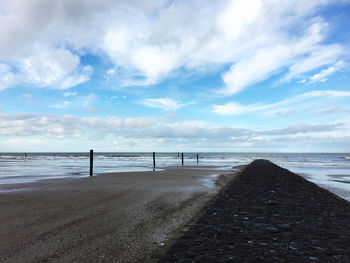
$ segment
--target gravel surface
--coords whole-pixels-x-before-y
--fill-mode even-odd
[[[242,173],[235,178],[229,188],[222,193],[219,197],[199,219],[167,252],[159,261],[160,263],[167,262],[322,262],[350,262],[350,203],[297,175],[266,160],[255,160]]]

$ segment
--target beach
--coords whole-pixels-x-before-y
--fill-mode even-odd
[[[109,173],[91,177],[42,180],[35,182],[23,184],[0,185],[0,262],[141,262],[147,259],[167,242],[178,234],[194,218],[203,210],[206,206],[234,177],[237,171],[218,169],[214,166],[190,167],[170,167],[154,171],[119,173]]]
[[[66,157],[61,155],[53,157],[41,154],[25,163],[22,159],[4,159],[3,164],[11,164],[0,184],[0,262],[157,262],[171,245],[175,243],[197,220],[217,198],[222,198],[222,191],[235,184],[235,180],[247,165],[244,159],[233,167],[228,165],[236,154],[219,154],[209,154],[204,158],[200,159],[201,165],[177,166],[166,165],[170,163],[178,163],[179,159],[168,154],[158,157],[156,170],[146,164],[151,162],[148,156],[104,156],[97,159],[97,171],[113,169],[120,172],[103,173],[90,177],[84,174],[86,157],[73,159],[70,155]],[[310,159],[296,167],[292,166],[294,171],[309,180],[348,200],[349,196],[348,184],[349,170],[340,155],[331,154],[339,159],[333,164],[321,155],[288,155],[280,157],[279,162],[285,165],[288,158],[294,157],[286,164],[290,165],[306,156]],[[269,169],[265,171],[256,168],[263,181],[254,187],[258,180],[251,178],[251,189],[244,192],[242,187],[236,184],[235,197],[231,198],[229,203],[221,202],[220,206],[228,208],[238,202],[242,205],[241,209],[247,209],[247,214],[252,213],[249,217],[260,217],[256,212],[250,212],[253,205],[258,207],[259,212],[265,204],[256,205],[259,201],[271,198],[254,196],[259,192],[276,192],[281,185],[275,183],[272,179],[264,181],[263,177],[269,178]],[[285,212],[290,215],[289,209],[297,200],[290,194],[287,205],[282,205]],[[334,196],[322,195],[323,200],[318,206],[328,208],[327,200],[334,200]],[[306,191],[315,187],[313,183],[301,184]],[[254,198],[251,205],[246,205],[247,199],[252,194]],[[232,219],[247,223],[245,216]],[[34,176],[40,166],[42,170],[40,176]],[[210,226],[222,225],[218,229],[223,228],[223,222],[218,222]],[[252,159],[256,154],[241,155]],[[66,169],[63,176],[58,176],[62,168]],[[304,204],[309,199],[302,199],[297,202]],[[125,162],[125,166],[119,167],[120,162]],[[192,157],[187,163],[195,163]],[[300,221],[305,214],[299,213]],[[131,169],[122,173],[120,169]],[[187,247],[197,247],[192,243]],[[11,171],[16,171],[11,178]],[[272,222],[265,222],[269,227]],[[328,219],[336,222],[333,217]],[[227,221],[228,226],[233,224]]]
[[[300,175],[317,184],[350,201],[350,154],[342,153],[246,153],[224,152],[203,152],[199,153],[199,159],[197,164],[197,153],[192,152],[184,153],[184,164],[189,166],[220,167],[223,169],[229,169],[233,166],[246,165],[257,159],[267,159],[280,166]],[[82,178],[89,175],[89,152],[51,152],[45,153],[41,152],[24,154],[19,152],[16,153],[0,153],[0,185],[27,183],[45,179],[72,178]],[[152,171],[153,167],[152,152],[94,152],[94,173],[99,174],[113,172],[121,172]],[[173,167],[174,166],[178,167],[182,165],[180,153],[174,152],[156,152],[156,164],[157,168]]]

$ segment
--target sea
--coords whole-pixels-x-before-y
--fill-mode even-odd
[[[350,200],[350,153],[243,153],[221,152],[213,152],[191,153],[184,153],[184,165],[189,166],[217,166],[221,169],[230,169],[235,166],[247,164],[256,159],[267,159],[284,168],[301,175],[311,181],[336,193],[344,198]],[[9,184],[19,184],[32,182],[45,179],[72,178],[89,177],[90,157],[88,152],[76,153],[53,153],[17,153],[0,153],[0,185]],[[149,171],[153,170],[153,152],[94,152],[94,175],[110,172],[118,172]],[[181,153],[173,152],[161,153],[156,153],[156,169],[162,169],[168,166],[182,166]]]

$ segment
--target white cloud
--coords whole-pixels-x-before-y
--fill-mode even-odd
[[[48,50],[42,49],[38,47],[34,54],[24,59],[23,60],[20,67],[23,72],[24,77],[23,81],[29,83],[37,84],[39,86],[47,86],[54,85],[60,80],[68,73],[72,72],[78,67],[79,63],[79,57],[70,53],[70,52],[65,49],[58,49]]]
[[[342,123],[316,124],[299,124],[277,129],[264,130],[256,129],[255,130],[242,127],[219,126],[212,123],[204,122],[189,122],[183,121],[163,122],[161,118],[120,118],[116,116],[96,117],[76,117],[69,115],[39,114],[17,113],[19,114],[0,114],[0,136],[41,136],[49,138],[59,135],[68,138],[72,138],[77,134],[86,134],[87,137],[91,134],[100,134],[99,139],[104,138],[110,135],[117,136],[125,136],[131,138],[172,138],[176,139],[195,138],[200,138],[210,140],[215,140],[250,139],[260,141],[262,136],[285,135],[291,135],[301,133],[316,133],[327,132],[336,130],[343,131],[346,126]]]
[[[85,96],[81,96],[79,97],[79,101],[83,107],[85,107],[92,106],[90,105],[98,99],[98,97],[96,94],[92,93],[91,93]]]
[[[228,39],[234,39],[241,35],[245,29],[251,24],[257,20],[260,13],[262,9],[262,1],[256,0],[250,1],[248,5],[247,2],[243,0],[239,0],[235,1],[229,1],[225,9],[218,17],[217,22],[218,27]]]
[[[106,150],[113,151],[117,146],[119,150],[139,150],[148,151],[155,149],[172,149],[176,148],[183,149],[202,149],[215,150],[218,146],[222,150],[242,149],[249,150],[259,149],[265,150],[283,149],[287,150],[304,149],[305,143],[313,143],[314,147],[321,147],[325,145],[330,149],[346,150],[350,146],[348,142],[350,137],[349,130],[350,123],[348,119],[343,122],[317,123],[303,123],[270,129],[249,129],[244,127],[222,126],[206,122],[188,122],[182,121],[164,122],[162,118],[120,118],[116,116],[96,117],[78,117],[67,115],[18,113],[18,114],[0,114],[0,142],[1,148],[6,150],[17,149],[21,151],[25,140],[36,142],[31,150],[40,150],[44,149],[48,151],[71,149],[70,145],[66,145],[62,148],[61,140],[80,145],[78,150],[84,150],[87,144],[102,145]],[[333,145],[329,144],[331,140]]]
[[[306,124],[298,124],[290,126],[280,129],[276,129],[268,131],[261,132],[261,134],[274,135],[285,135],[298,134],[311,133],[328,132],[336,130],[338,130],[344,126],[344,124],[340,123],[335,123],[333,124],[312,124],[314,125]]]
[[[336,64],[338,58],[342,56],[343,51],[342,47],[338,45],[329,45],[324,47],[317,47],[317,49],[307,57],[301,60],[296,64],[291,67],[289,73],[286,78],[288,80],[297,77],[301,76],[306,73],[315,69],[332,64]]]
[[[83,67],[79,67],[80,61],[79,57],[77,55],[73,55],[70,51],[60,48],[56,49],[36,47],[31,51],[34,53],[25,57],[17,59],[14,62],[16,70],[16,74],[7,64],[4,68],[4,64],[0,65],[0,89],[4,89],[22,83],[38,87],[50,87],[62,89],[66,89],[72,87],[89,80],[92,72],[92,67],[88,66]]]
[[[311,82],[315,82],[319,81],[323,82],[327,80],[327,77],[344,67],[344,65],[343,61],[339,61],[333,66],[331,66],[320,71],[320,72],[313,75],[309,78]]]
[[[32,94],[28,93],[25,93],[21,95],[21,97],[29,99],[32,98]]]
[[[324,109],[323,108],[320,112],[320,114],[324,115],[341,114],[346,113],[350,113],[350,109],[348,109],[338,106],[334,106]]]
[[[280,38],[274,39],[274,43],[268,43],[261,47],[257,47],[249,54],[232,65],[230,69],[222,75],[226,87],[219,92],[230,95],[240,92],[241,90],[250,85],[266,79],[271,76],[284,70],[288,70],[287,74],[282,81],[288,81],[301,75],[309,72],[322,66],[328,65],[336,62],[339,57],[343,54],[343,47],[340,45],[321,45],[321,41],[325,38],[325,29],[328,25],[318,18],[306,31],[304,35],[300,37]]]
[[[63,96],[66,97],[76,96],[78,93],[76,92],[64,92]]]
[[[79,94],[76,92],[66,92],[62,95],[66,98],[70,98],[70,100],[65,100],[55,104],[51,106],[51,108],[62,109],[66,109],[72,107],[83,109],[89,112],[97,112],[97,108],[93,105],[98,99],[97,95],[93,93],[89,93],[88,95],[76,96]]]
[[[55,104],[51,106],[52,108],[61,109],[67,109],[71,104],[71,102],[67,101],[63,101],[63,102]]]
[[[61,89],[67,89],[76,86],[89,80],[92,74],[93,70],[94,69],[90,66],[86,66],[69,75],[65,76],[56,87],[60,88]]]
[[[156,123],[154,118],[129,118],[123,119],[113,116],[108,116],[104,118],[98,117],[85,117],[81,118],[68,115],[60,116],[61,115],[39,114],[35,114],[21,113],[9,115],[3,114],[0,113],[0,136],[39,136],[43,138],[74,138],[78,136],[91,136],[95,138],[98,137],[99,139],[103,138],[109,134],[123,134],[126,130],[133,129],[139,129],[151,127]],[[60,105],[69,105],[69,103],[64,102]]]
[[[159,108],[168,111],[173,111],[185,106],[192,104],[193,104],[193,102],[189,103],[181,103],[175,100],[168,98],[148,98],[141,101],[140,102],[141,104],[148,107]]]
[[[229,64],[230,69],[222,75],[226,87],[221,91],[227,95],[235,94],[248,86],[265,79],[284,70],[288,72],[286,78],[292,79],[320,67],[332,66],[343,55],[344,47],[339,44],[323,44],[331,27],[321,18],[315,18],[321,8],[345,1],[313,0],[298,2],[292,0],[280,1],[207,0],[173,1],[160,0],[156,1],[109,1],[75,0],[47,1],[3,0],[1,4],[0,22],[2,30],[0,45],[0,61],[9,68],[0,72],[0,90],[22,83],[40,87],[47,86],[64,89],[81,83],[90,79],[91,73],[85,72],[79,57],[87,52],[106,55],[114,64],[107,74],[115,74],[118,85],[147,85],[156,83],[184,69],[192,73],[212,71]]]
[[[287,45],[274,45],[266,48],[260,49],[255,52],[252,56],[249,56],[245,59],[243,59],[232,66],[229,71],[225,72],[222,77],[226,85],[226,87],[219,92],[229,95],[235,94],[241,91],[245,87],[265,79],[274,73],[290,63],[290,60],[294,55],[289,46]]]
[[[108,70],[107,73],[109,75],[114,75],[116,71],[114,71],[116,70],[112,68]]]
[[[131,58],[134,65],[146,76],[150,83],[156,83],[159,79],[165,76],[172,70],[179,66],[179,55],[176,47],[169,47],[163,48],[148,46],[146,46],[135,50]]]
[[[249,112],[256,111],[260,108],[258,107],[260,106],[252,105],[245,106],[235,102],[229,102],[229,103],[222,105],[214,105],[213,108],[213,112],[214,112],[220,115],[237,115],[244,114]]]
[[[7,65],[2,63],[0,63],[0,91],[3,90],[4,90],[14,85],[15,82],[16,84],[16,75],[11,72],[11,68]]]
[[[222,115],[237,115],[255,112],[259,114],[273,114],[282,115],[299,111],[304,110],[310,106],[313,100],[317,99],[323,101],[318,101],[317,105],[322,105],[324,108],[327,104],[331,104],[335,99],[342,99],[350,97],[350,91],[344,91],[326,90],[324,91],[314,91],[301,94],[285,99],[275,103],[267,104],[258,104],[242,105],[236,102],[230,102],[223,105],[214,105],[212,111],[217,114]],[[319,110],[318,108],[313,110]]]

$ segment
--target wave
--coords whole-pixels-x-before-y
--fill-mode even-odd
[[[275,162],[279,165],[284,166],[288,166],[307,167],[339,167],[350,168],[350,164],[349,163],[335,162]]]
[[[339,167],[350,168],[350,156],[347,154],[290,154],[258,154],[254,153],[250,155],[246,153],[239,154],[221,153],[199,153],[199,162],[203,164],[215,165],[240,164],[247,164],[254,160],[259,158],[268,159],[277,164],[283,166],[317,167]],[[27,153],[26,157],[23,153],[0,153],[0,163],[8,162],[33,161],[47,161],[51,162],[58,161],[66,162],[77,161],[84,161],[90,158],[89,153],[85,152],[86,153]],[[109,162],[123,162],[123,166],[126,162],[130,165],[135,166],[141,163],[151,163],[152,157],[152,153],[97,153],[94,154],[94,159],[102,161]],[[177,153],[156,153],[156,160],[161,162],[164,165],[169,164],[171,165],[181,159],[181,154],[178,158]],[[184,156],[185,162],[194,163],[196,162],[196,154],[192,153],[185,153]]]
[[[125,157],[132,157],[136,158],[137,157],[141,157],[140,155],[126,154],[113,154],[103,155],[99,155],[97,154],[98,157],[114,158]]]

